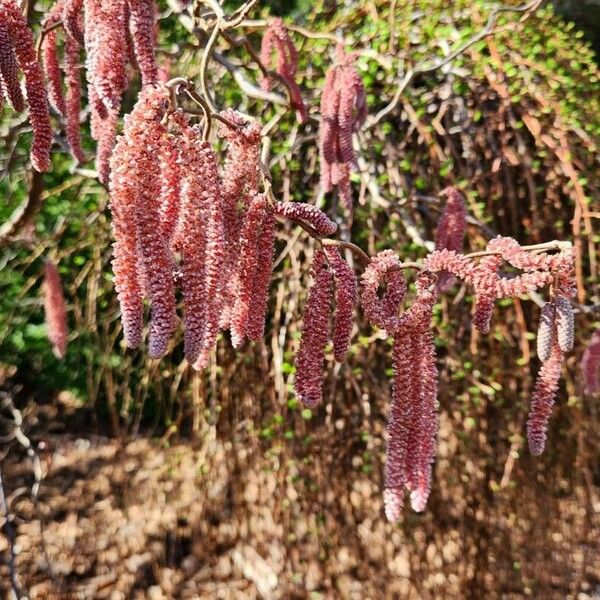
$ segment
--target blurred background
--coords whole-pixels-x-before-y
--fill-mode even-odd
[[[110,265],[111,239],[106,190],[89,174],[93,161],[75,170],[68,153],[54,152],[52,172],[43,176],[42,207],[23,237],[0,246],[0,387],[19,411],[36,456],[16,441],[0,442],[3,482],[16,545],[14,560],[20,584],[30,598],[363,598],[600,598],[600,454],[598,397],[584,396],[579,366],[585,344],[600,325],[597,253],[600,248],[600,69],[600,4],[595,0],[544,2],[525,22],[517,12],[502,12],[494,35],[479,41],[445,67],[414,79],[394,111],[359,136],[361,172],[352,178],[356,209],[352,230],[343,232],[369,253],[392,247],[407,261],[425,256],[439,216],[438,191],[451,184],[465,192],[470,218],[466,248],[476,251],[496,233],[513,237],[523,244],[569,238],[579,249],[577,343],[566,363],[544,455],[531,457],[523,431],[537,362],[534,339],[540,309],[528,299],[503,300],[495,310],[490,336],[480,338],[470,326],[471,292],[456,286],[435,309],[440,395],[440,429],[431,498],[422,515],[406,509],[400,525],[386,523],[381,499],[386,417],[390,400],[391,346],[358,315],[349,360],[340,366],[327,354],[324,405],[313,411],[300,407],[293,393],[294,360],[313,244],[300,229],[280,226],[265,340],[235,353],[225,335],[210,368],[197,374],[184,361],[180,337],[165,360],[148,360],[145,350],[125,350]],[[374,115],[392,99],[402,72],[417,63],[444,57],[482,28],[496,4],[477,0],[346,1],[260,3],[249,18],[278,14],[312,32],[341,35],[361,52],[357,65],[368,92],[369,114]],[[341,212],[334,199],[318,197],[318,159],[315,124],[299,126],[289,112],[270,133],[272,186],[278,199],[321,203],[332,216]],[[0,124],[0,221],[6,221],[28,192],[28,124],[4,106]],[[201,51],[173,2],[163,2],[158,45],[160,59],[173,75],[197,76]],[[57,361],[47,340],[40,289],[44,256],[58,261],[67,300],[70,332],[66,359]],[[317,112],[325,71],[334,59],[334,42],[295,33],[300,56],[299,82],[312,112]],[[220,107],[238,107],[267,123],[280,109],[246,97],[228,71],[212,63],[211,88]],[[0,590],[9,595],[10,540],[5,526],[0,539]],[[245,50],[218,48],[254,82],[259,74]],[[30,21],[37,32],[47,1],[33,2]],[[140,86],[136,81],[124,101],[127,113]],[[247,30],[255,49],[260,47],[260,30]],[[37,498],[30,492],[37,473],[40,479]],[[85,135],[86,152],[93,157],[93,142]],[[15,417],[3,403],[5,422]]]

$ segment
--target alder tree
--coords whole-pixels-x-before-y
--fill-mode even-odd
[[[51,152],[68,150],[78,166],[90,159],[83,150],[82,123],[89,113],[91,138],[96,141],[94,174],[108,189],[114,241],[112,264],[126,347],[135,348],[146,343],[148,358],[159,359],[171,351],[174,332],[183,327],[185,358],[197,370],[205,369],[212,357],[220,330],[236,350],[263,337],[267,319],[277,226],[288,221],[302,228],[315,246],[311,269],[312,280],[302,318],[301,338],[295,361],[295,393],[304,407],[315,408],[323,401],[323,369],[326,349],[331,342],[335,361],[346,361],[357,313],[392,339],[393,373],[385,471],[384,507],[389,521],[399,520],[406,491],[414,511],[425,509],[430,490],[437,432],[437,365],[431,314],[441,295],[451,293],[457,283],[468,286],[475,297],[471,324],[483,334],[488,333],[496,301],[537,292],[545,294],[537,336],[540,368],[531,400],[527,430],[530,452],[542,454],[564,359],[574,342],[575,254],[568,239],[528,245],[506,236],[494,236],[480,252],[464,252],[467,212],[463,192],[452,186],[439,192],[444,207],[439,218],[434,249],[422,260],[412,260],[389,248],[371,256],[339,231],[351,231],[354,203],[351,175],[358,172],[357,133],[384,120],[416,73],[440,68],[494,30],[499,12],[513,10],[526,17],[538,8],[540,1],[495,11],[484,29],[442,61],[413,68],[398,84],[398,92],[383,111],[370,117],[365,88],[355,64],[359,51],[332,39],[331,63],[320,94],[320,106],[309,106],[297,75],[299,54],[293,38],[312,33],[274,17],[259,23],[263,44],[256,50],[246,35],[235,37],[258,4],[252,0],[228,15],[216,1],[170,3],[191,21],[202,18],[210,34],[202,38],[200,72],[192,77],[157,59],[157,8],[154,0],[58,0],[46,13],[36,38],[17,0],[0,0],[0,96],[17,112],[28,110],[33,136],[30,152],[31,169],[39,173],[51,169]],[[246,80],[241,91],[268,102],[276,92],[301,124],[317,127],[321,204],[278,200],[267,165],[269,125],[233,106],[217,106],[207,78],[218,39],[245,50],[262,74],[256,85]],[[67,335],[64,298],[56,265],[49,259],[45,265],[45,301],[49,338],[57,357],[65,356]],[[599,392],[600,340],[597,332],[586,351],[582,365],[588,392]],[[134,86],[138,98],[121,122],[124,94]],[[22,224],[27,208],[19,210],[3,232],[13,235]],[[327,199],[335,195],[344,214],[336,219],[327,212]],[[52,144],[57,135],[64,143]]]

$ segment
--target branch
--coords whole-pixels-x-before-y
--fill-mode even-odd
[[[240,67],[232,63],[221,54],[215,51],[213,55],[214,60],[225,67],[231,74],[243,93],[248,97],[271,103],[278,105],[287,106],[288,103],[286,98],[274,92],[266,92],[252,83],[244,76]]]
[[[392,99],[388,105],[367,122],[363,129],[369,129],[379,123],[384,117],[395,109],[398,105],[401,97],[405,90],[411,82],[417,75],[431,73],[441,68],[452,61],[482,39],[494,33],[494,28],[500,15],[506,12],[526,13],[524,18],[528,18],[542,3],[545,0],[531,0],[530,2],[516,7],[504,6],[499,6],[494,9],[489,16],[484,28],[470,38],[464,43],[445,57],[432,62],[427,61],[423,61],[407,71],[400,82]]]

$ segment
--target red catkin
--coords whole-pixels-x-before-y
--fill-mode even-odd
[[[156,5],[155,0],[128,0],[129,12],[129,29],[131,33],[136,61],[141,74],[142,85],[155,84],[158,79],[158,71],[155,54],[155,33]]]
[[[8,28],[4,22],[0,22],[0,96],[5,97],[15,112],[20,112],[24,110],[25,106],[25,101],[22,93],[17,62],[13,49]],[[0,15],[2,14],[0,7]]]
[[[334,186],[338,186],[341,203],[346,208],[348,220],[352,220],[352,203],[350,183],[350,170],[355,166],[356,158],[353,148],[353,132],[357,131],[364,122],[367,115],[366,96],[364,86],[360,77],[353,65],[356,56],[354,53],[346,54],[341,44],[336,48],[337,62],[327,71],[321,102],[321,123],[319,137],[319,147],[321,170],[321,186],[324,192],[330,192]]]
[[[302,333],[299,347],[295,361],[295,387],[296,393],[303,405],[309,408],[315,408],[322,400],[322,386],[324,351],[329,338],[329,324],[330,308],[333,291],[333,275],[327,264],[325,254],[321,251],[317,251],[314,256],[312,269],[313,281],[309,294],[302,321]]]
[[[563,355],[558,343],[554,343],[549,357],[542,365],[539,371],[532,398],[527,426],[527,433],[530,452],[535,455],[540,455],[544,449],[548,422],[558,389]]]
[[[65,358],[67,345],[67,323],[66,310],[61,280],[57,267],[52,261],[46,260],[44,268],[44,279],[43,288],[45,316],[47,328],[47,334],[54,353],[57,358],[61,359]]]
[[[600,329],[594,333],[585,350],[582,359],[581,366],[581,370],[583,377],[585,393],[592,395],[600,393]]]
[[[394,522],[399,519],[405,490],[411,491],[411,505],[416,512],[424,510],[431,488],[431,467],[435,453],[435,440],[437,432],[437,373],[432,333],[430,329],[432,309],[436,299],[435,279],[426,273],[417,280],[417,294],[415,300],[394,333],[393,361],[394,375],[390,413],[388,421],[388,436],[386,457],[384,503],[387,519]]]
[[[406,401],[407,396],[406,383],[414,381],[414,361],[418,352],[415,338],[398,335],[394,338],[392,357],[393,372],[392,399],[388,418],[387,431],[388,436],[386,451],[385,471],[384,475],[385,479],[383,497],[386,517],[391,522],[399,521],[403,505],[404,492],[407,481],[406,462],[409,440],[409,424],[412,418],[412,404]],[[400,394],[402,390],[406,392],[404,398]]]
[[[42,68],[37,60],[33,33],[27,24],[26,20],[19,7],[14,0],[5,0],[0,7],[0,22],[5,22],[8,26],[11,42],[20,68],[24,75],[27,101],[33,133],[33,140],[30,154],[33,167],[38,171],[43,172],[51,169],[50,152],[52,141],[52,134]]]
[[[80,55],[78,42],[67,35],[65,42],[65,81],[66,87],[65,110],[65,129],[67,141],[69,145],[72,156],[80,163],[85,161],[85,157],[82,149],[80,128],[81,96],[82,92],[79,65]]]
[[[84,45],[84,35],[79,21],[83,11],[83,0],[65,0],[63,5],[62,18],[64,30],[74,42],[75,41],[81,49]]]
[[[326,214],[314,206],[305,203],[293,202],[277,202],[273,207],[273,212],[280,217],[293,221],[302,223],[311,227],[318,236],[329,236],[336,232],[337,226]]]
[[[247,319],[246,334],[250,340],[259,341],[264,335],[269,288],[272,274],[275,234],[275,220],[272,211],[265,211],[259,235],[259,240],[252,293],[253,303]]]
[[[173,239],[173,246],[181,252],[182,270],[182,285],[184,300],[184,351],[187,358],[195,369],[201,369],[208,365],[211,352],[216,342],[220,314],[222,309],[221,284],[225,254],[223,224],[223,198],[215,155],[209,143],[201,139],[201,132],[196,128],[190,127],[183,115],[177,114],[177,118],[183,142],[181,153],[181,172],[183,177],[181,185],[181,201],[178,224]]]
[[[48,99],[52,107],[59,115],[64,116],[66,112],[66,107],[65,100],[62,88],[62,79],[58,56],[57,41],[57,30],[55,29],[46,34],[42,43],[43,59],[43,63],[48,83]],[[52,23],[52,19],[47,19],[44,26],[47,27]]]
[[[302,98],[301,92],[296,80],[296,76],[298,64],[298,53],[281,18],[275,18],[270,20],[262,39],[260,56],[262,64],[268,68],[272,68],[273,54],[277,54],[276,72],[285,81],[290,97],[290,104],[295,110],[299,122],[304,123],[308,118],[308,112]],[[263,76],[260,87],[269,92],[273,84],[273,77]]]
[[[268,209],[267,200],[262,194],[258,194],[253,197],[249,207],[241,234],[239,273],[239,282],[234,306],[231,317],[231,335],[233,348],[239,348],[243,343],[247,333],[248,320],[252,305],[255,301],[253,294],[259,250],[261,229]]]
[[[499,256],[494,255],[482,258],[472,273],[471,280],[475,293],[475,302],[473,308],[473,324],[477,330],[484,334],[489,333],[492,315],[497,295],[497,284],[499,277],[499,269],[503,259]]]
[[[222,313],[220,326],[224,329],[229,327],[231,309],[235,303],[238,281],[239,251],[240,235],[249,201],[258,190],[261,131],[260,125],[255,121],[247,121],[238,113],[232,110],[223,111],[223,116],[237,125],[235,130],[221,123],[218,130],[219,136],[228,142],[225,164],[222,175],[224,232],[226,243],[225,269],[229,276],[223,280],[223,297],[224,309]]]
[[[338,249],[333,246],[325,246],[324,251],[334,275],[335,287],[335,305],[333,335],[332,334],[334,355],[335,360],[339,362],[345,360],[349,347],[353,321],[353,310],[356,302],[357,290],[357,281],[353,270],[342,257]]]

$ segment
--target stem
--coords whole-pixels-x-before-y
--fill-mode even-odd
[[[347,249],[351,251],[355,254],[367,265],[371,262],[371,258],[359,247],[353,243],[348,241],[337,240],[329,238],[323,238],[319,241],[325,246],[336,246]]]
[[[209,91],[206,80],[208,63],[212,50],[220,31],[222,24],[222,20],[220,16],[216,22],[213,30],[206,44],[202,58],[200,68],[200,82],[202,93],[211,111],[216,113],[216,108]]]

